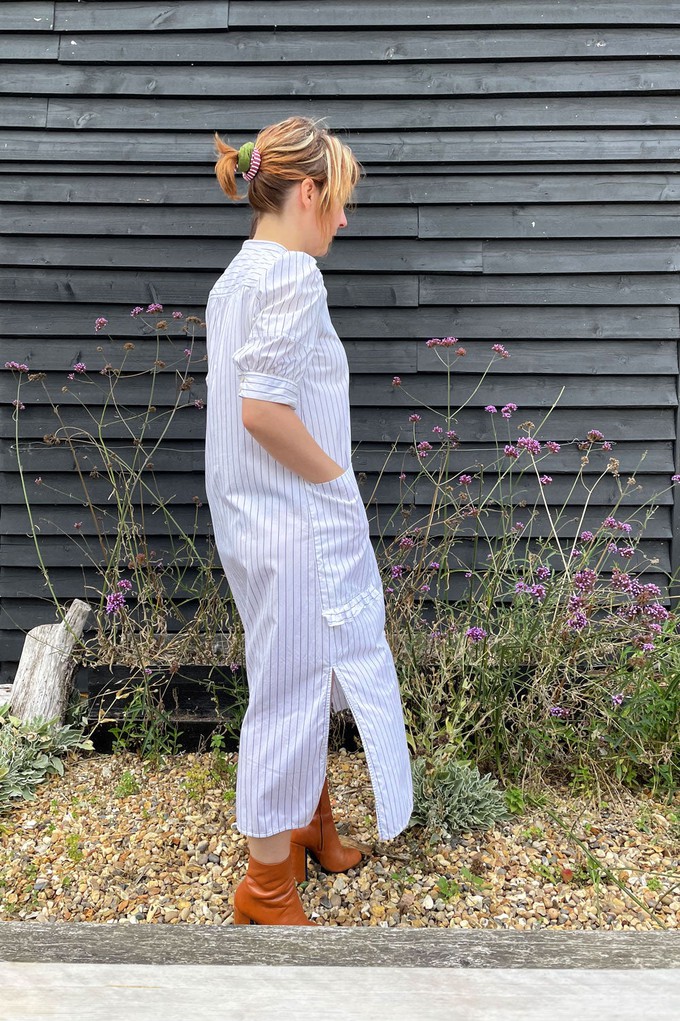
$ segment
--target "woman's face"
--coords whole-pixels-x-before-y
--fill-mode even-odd
[[[330,238],[324,228],[320,228],[315,222],[316,236],[315,240],[318,251],[314,252],[315,257],[324,257],[328,252],[333,239],[336,235],[338,230],[347,226],[347,220],[344,208],[338,201],[332,208],[327,221],[327,229],[330,233]]]

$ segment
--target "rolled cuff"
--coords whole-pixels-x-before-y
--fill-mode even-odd
[[[253,371],[249,371],[240,375],[240,384],[238,393],[239,397],[246,397],[290,405],[293,409],[297,408],[299,389],[297,384],[284,378]]]

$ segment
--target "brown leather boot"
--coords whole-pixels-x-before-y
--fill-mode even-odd
[[[340,841],[332,815],[327,778],[323,786],[318,806],[311,821],[306,827],[294,829],[291,834],[291,856],[295,880],[300,883],[308,878],[307,855],[311,854],[317,863],[327,872],[342,872],[359,864],[364,856],[358,849],[344,846]]]
[[[250,855],[246,874],[235,890],[234,899],[234,924],[291,925],[316,925],[304,912],[295,883],[290,855],[283,861],[276,863],[261,863]]]

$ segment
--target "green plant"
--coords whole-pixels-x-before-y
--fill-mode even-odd
[[[410,825],[421,825],[429,835],[432,843],[461,831],[475,829],[490,829],[497,822],[509,818],[502,791],[497,790],[498,781],[490,776],[482,777],[476,767],[471,767],[469,763],[449,760],[440,756],[432,764],[421,757],[412,762],[414,805]]]
[[[67,835],[65,840],[66,850],[69,858],[76,863],[81,861],[83,857],[83,852],[79,845],[79,836],[74,833]]]
[[[399,376],[392,380],[393,403],[421,405],[424,414],[409,414],[408,452],[397,451],[401,435],[394,441],[384,471],[399,464],[401,489],[395,511],[380,523],[379,551],[386,593],[386,631],[398,671],[411,753],[431,760],[439,748],[456,747],[460,755],[506,779],[574,776],[574,789],[597,790],[607,774],[627,785],[649,782],[672,791],[680,766],[680,646],[677,614],[661,603],[672,601],[644,572],[659,572],[658,562],[646,556],[641,540],[661,498],[680,482],[680,475],[672,475],[668,486],[643,500],[636,474],[646,455],[623,467],[628,452],[613,456],[614,443],[593,427],[581,438],[558,442],[541,436],[563,392],[548,396],[538,424],[526,418],[514,427],[517,405],[485,406],[486,421],[467,436],[454,428],[475,402],[495,362],[511,357],[502,344],[494,344],[492,359],[456,409],[452,404],[454,368],[462,364],[467,350],[451,337],[426,341],[444,369],[440,395],[427,404],[411,393]],[[553,473],[559,477],[564,496],[553,500]],[[375,489],[364,497],[371,505]],[[668,575],[670,592],[676,576]]]
[[[25,363],[6,362],[17,381],[15,408],[15,451],[35,557],[60,619],[65,615],[43,553],[45,533],[60,534],[73,545],[75,560],[85,564],[84,596],[92,604],[95,629],[77,640],[74,658],[85,666],[124,665],[137,672],[194,663],[216,665],[227,661],[240,669],[244,634],[234,603],[220,569],[214,542],[201,534],[201,499],[193,497],[193,522],[185,523],[185,508],[173,507],[172,476],[165,470],[185,455],[172,449],[173,437],[183,435],[189,416],[198,416],[205,405],[191,372],[196,360],[194,348],[197,331],[206,325],[200,318],[175,311],[166,319],[151,321],[146,314],[163,313],[163,306],[153,302],[145,309],[137,305],[130,314],[145,335],[140,343],[103,341],[87,360],[102,363],[95,368],[76,361],[65,378],[53,372],[31,371]],[[165,719],[147,692],[137,691],[128,708],[132,719],[117,730],[118,747],[143,745],[154,755],[173,746]],[[31,403],[50,406],[55,418],[55,430],[43,437],[45,476],[28,479],[24,451],[35,453],[36,441],[23,441],[20,422],[32,416]],[[48,471],[51,448],[64,448],[72,462],[74,479],[81,487],[59,484],[59,476]],[[71,531],[51,520],[46,507],[70,504],[78,520]],[[98,334],[109,322],[100,316],[94,324]]]
[[[5,811],[18,799],[32,801],[36,799],[35,789],[48,775],[55,774],[64,775],[62,756],[71,750],[93,750],[92,740],[83,737],[84,719],[79,727],[69,722],[60,725],[54,720],[45,720],[40,717],[24,722],[11,715],[9,703],[0,704],[0,812]]]
[[[143,675],[140,682],[126,698],[126,703],[122,721],[112,726],[111,731],[114,739],[113,746],[114,752],[129,750],[137,751],[142,759],[158,762],[166,755],[175,754],[178,750],[181,732],[172,719],[172,715],[164,706],[162,695],[149,677]]]
[[[126,797],[139,792],[141,788],[138,780],[131,771],[125,770],[121,776],[113,791],[114,796],[121,798]]]

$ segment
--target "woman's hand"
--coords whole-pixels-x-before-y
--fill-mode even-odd
[[[242,419],[244,427],[269,454],[286,467],[311,483],[327,482],[339,477],[346,470],[339,465],[318,445],[291,406],[274,402],[242,397]]]

